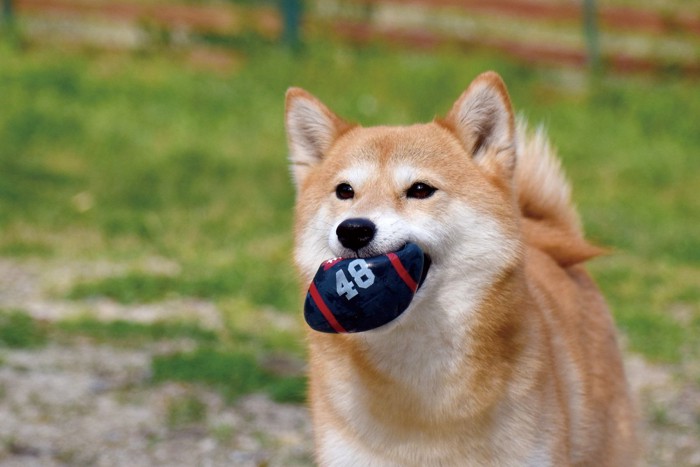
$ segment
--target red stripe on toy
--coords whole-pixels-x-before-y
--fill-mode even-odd
[[[324,271],[326,271],[331,268],[331,267],[343,259],[339,257],[340,258],[335,258],[328,260],[325,262],[323,264]]]
[[[309,291],[314,302],[328,322],[335,331],[339,333],[348,333],[343,327],[336,319],[331,311],[327,306],[320,295],[314,283],[312,281]]]
[[[415,293],[418,287],[418,285],[408,272],[404,267],[397,255],[393,253],[387,253],[387,256],[390,260],[394,268],[398,274],[401,278],[411,290]]]

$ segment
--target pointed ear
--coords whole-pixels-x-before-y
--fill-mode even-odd
[[[454,104],[444,121],[454,131],[461,142],[477,163],[494,175],[499,174],[510,178],[513,174],[515,163],[515,135],[514,118],[510,100],[504,83],[499,75],[494,72],[487,72],[478,76]]]
[[[297,189],[301,186],[308,173],[309,169],[321,162],[337,137],[350,126],[338,117],[316,98],[301,88],[289,88],[286,94],[286,122],[287,137],[290,154],[289,156],[292,173]]]

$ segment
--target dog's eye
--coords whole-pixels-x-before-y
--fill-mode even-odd
[[[336,188],[335,192],[338,199],[345,200],[354,198],[354,190],[350,184],[346,183],[340,183]]]
[[[424,199],[428,198],[434,194],[437,189],[425,183],[421,182],[415,182],[406,192],[406,196],[409,198]]]

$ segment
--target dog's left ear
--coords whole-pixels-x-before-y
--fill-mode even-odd
[[[292,173],[297,189],[301,187],[311,168],[320,163],[338,137],[350,126],[327,108],[322,102],[306,91],[300,88],[290,88],[286,94],[286,111],[285,115],[288,145],[290,152],[289,156]]]
[[[454,104],[444,121],[455,133],[475,162],[491,174],[512,178],[515,166],[515,128],[512,107],[504,82],[496,72],[487,72],[478,76]]]

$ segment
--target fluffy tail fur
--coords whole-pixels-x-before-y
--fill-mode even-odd
[[[541,126],[533,132],[528,130],[526,122],[523,118],[519,118],[517,124],[517,161],[515,177],[518,193],[518,201],[522,215],[526,243],[547,253],[562,266],[568,266],[585,261],[603,253],[602,249],[589,244],[585,239],[577,211],[571,201],[571,188],[561,168],[561,164],[548,140],[544,130]]]

